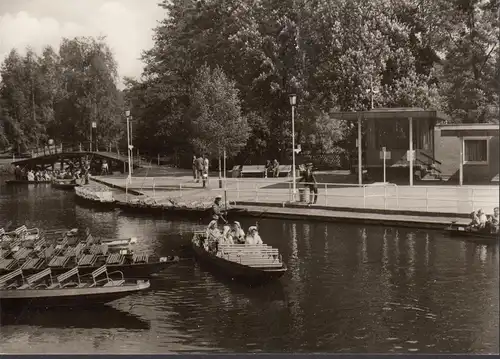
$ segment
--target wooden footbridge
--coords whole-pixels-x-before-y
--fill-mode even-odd
[[[105,160],[109,165],[110,170],[126,172],[128,164],[128,157],[111,151],[88,151],[83,149],[81,145],[77,146],[59,144],[35,149],[30,151],[31,157],[18,160],[11,163],[14,165],[18,165],[22,168],[29,169],[39,168],[44,170],[49,169],[55,170],[57,165],[62,169],[69,165],[82,166],[83,161],[90,161],[91,167],[95,167],[100,166]],[[139,166],[133,163],[134,168]]]

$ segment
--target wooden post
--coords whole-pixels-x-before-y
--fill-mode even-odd
[[[459,171],[459,185],[462,186],[463,184],[463,171],[464,153],[464,140],[462,136],[459,137],[460,143],[460,152]]]
[[[409,117],[409,165],[410,185],[411,186],[413,186],[413,160],[414,162],[413,155],[413,124],[412,117]]]
[[[362,124],[361,117],[362,116],[358,115],[358,137],[357,141],[358,153],[358,185],[362,185],[362,157],[362,145],[361,147],[362,139]]]

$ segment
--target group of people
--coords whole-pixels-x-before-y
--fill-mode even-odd
[[[268,174],[271,173],[273,178],[278,178],[280,174],[279,163],[276,158],[274,161],[272,162],[269,160],[266,161],[265,172],[265,178],[268,178]]]
[[[193,177],[196,183],[199,183],[201,179],[204,188],[206,186],[208,182],[209,161],[207,155],[196,157],[194,154],[192,162]]]
[[[498,233],[499,229],[499,207],[495,207],[493,215],[486,215],[482,209],[478,209],[478,210],[471,213],[471,220],[470,227],[475,228],[479,230],[483,230],[488,231],[491,233]]]
[[[222,198],[219,194],[215,199],[212,208],[212,219],[206,230],[206,236],[207,240],[204,244],[205,249],[216,253],[218,244],[236,244],[259,245],[264,244],[259,234],[256,226],[250,226],[246,235],[240,223],[236,221],[234,221],[231,227],[224,217],[221,208],[221,202]],[[219,220],[222,220],[224,223],[222,231],[219,228]]]
[[[51,181],[57,179],[71,179],[76,180],[84,177],[87,185],[88,184],[88,180],[89,166],[84,164],[83,168],[78,168],[74,166],[67,167],[66,169],[53,171],[49,170],[35,169],[36,170],[30,169],[21,168],[17,164],[14,169],[15,180],[25,180],[33,182],[42,182]]]

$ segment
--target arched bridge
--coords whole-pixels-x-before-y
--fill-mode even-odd
[[[61,169],[70,164],[79,165],[85,160],[90,161],[92,167],[98,167],[105,159],[109,164],[111,169],[117,171],[126,172],[128,164],[128,156],[113,152],[110,147],[104,151],[95,151],[85,150],[82,145],[73,145],[58,144],[34,149],[30,151],[31,157],[18,160],[11,163],[14,165],[18,165],[22,168],[33,169],[37,167],[44,169],[56,169],[56,164],[59,164]],[[138,161],[133,161],[134,168],[138,167]]]

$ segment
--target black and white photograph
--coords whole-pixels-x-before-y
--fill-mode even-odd
[[[0,354],[294,354],[499,354],[500,0],[0,0]]]

